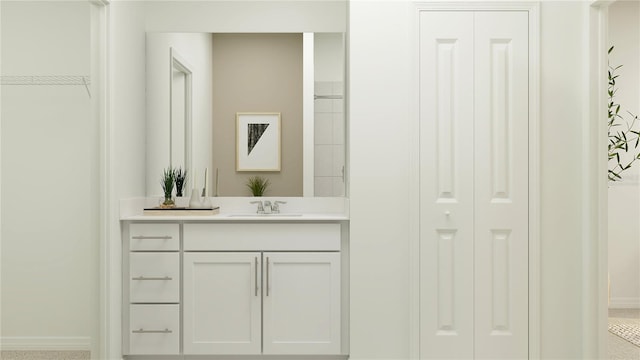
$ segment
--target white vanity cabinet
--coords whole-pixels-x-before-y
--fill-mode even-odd
[[[146,359],[150,356],[178,356],[182,359],[204,359],[238,355],[253,359],[306,355],[320,356],[329,359],[344,358],[343,331],[345,324],[341,306],[345,303],[342,267],[343,226],[340,222],[257,221],[150,221],[126,223],[124,235],[127,241],[123,249],[125,270],[123,274],[124,287],[123,310],[123,353],[128,360]]]
[[[184,224],[184,354],[256,354],[339,355],[341,350],[340,224],[266,224],[262,223],[228,224]]]

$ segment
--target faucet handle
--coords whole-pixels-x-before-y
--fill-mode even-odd
[[[249,203],[253,204],[257,204],[257,213],[259,214],[263,214],[264,212],[263,202],[261,201],[252,201]]]
[[[279,204],[286,204],[286,201],[275,201],[272,207],[272,212],[277,213],[281,212],[280,211],[279,208]]]

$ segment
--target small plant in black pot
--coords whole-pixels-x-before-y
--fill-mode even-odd
[[[251,190],[252,195],[258,197],[263,196],[267,188],[270,184],[268,179],[263,178],[259,176],[253,176],[247,180],[246,186]]]
[[[183,195],[184,184],[185,184],[187,174],[187,170],[185,168],[184,172],[181,168],[178,168],[175,172],[175,178],[176,196],[178,197],[182,197]]]

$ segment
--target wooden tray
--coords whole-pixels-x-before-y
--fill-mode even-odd
[[[142,211],[144,215],[167,216],[209,216],[219,214],[220,210],[219,207],[205,208],[190,208],[186,207],[166,208],[154,207],[156,208],[146,208]]]

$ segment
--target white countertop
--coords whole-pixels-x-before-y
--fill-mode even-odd
[[[281,205],[281,214],[256,214],[256,205],[250,204],[255,198],[231,197],[211,198],[213,206],[220,207],[220,213],[215,215],[143,215],[143,209],[157,206],[158,198],[142,198],[122,199],[120,205],[120,221],[177,221],[200,222],[229,222],[233,221],[256,222],[297,222],[320,221],[349,221],[348,198],[306,198],[302,197],[294,198],[257,198],[261,200],[285,200],[286,204]]]
[[[345,221],[350,219],[344,214],[276,214],[267,214],[261,215],[255,214],[222,213],[221,214],[204,216],[200,215],[189,216],[155,215],[138,215],[121,218],[121,220],[128,221],[205,221],[209,222],[226,221],[235,221],[280,222],[284,221],[288,222],[295,221]]]

